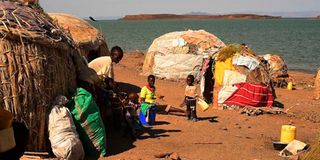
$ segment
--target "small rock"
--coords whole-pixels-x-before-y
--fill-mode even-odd
[[[173,153],[169,156],[169,159],[174,160],[181,160],[181,159],[177,153],[175,152]]]
[[[291,119],[288,124],[290,125],[294,124],[294,123]]]
[[[250,126],[246,127],[250,129],[252,127]]]

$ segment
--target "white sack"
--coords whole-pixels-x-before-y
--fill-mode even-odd
[[[57,158],[61,158],[69,160],[83,160],[84,158],[84,150],[82,144],[80,140],[73,121],[72,116],[68,108],[62,105],[66,102],[62,102],[67,98],[60,96],[56,99],[59,99],[58,105],[55,105],[52,109],[49,115],[49,123],[48,127],[49,131],[49,139],[51,143],[52,150],[53,152]]]

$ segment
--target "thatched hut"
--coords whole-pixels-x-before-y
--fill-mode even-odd
[[[301,160],[319,160],[320,158],[320,137],[315,143],[315,144],[311,146],[311,148],[306,154],[302,156]]]
[[[93,58],[90,57],[97,57],[101,56],[110,55],[107,44],[105,38],[101,32],[84,20],[75,16],[63,13],[48,13],[50,17],[51,17],[57,22],[59,26],[65,30],[65,31],[70,33],[72,38],[78,47],[79,51],[80,54],[87,57],[89,61]]]
[[[0,45],[0,79],[1,83],[0,88],[0,107],[10,111],[14,116],[17,121],[24,122],[30,131],[28,150],[37,151],[46,151],[49,147],[47,143],[47,116],[50,109],[50,104],[57,95],[67,95],[76,89],[76,75],[82,70],[87,73],[87,69],[85,68],[77,51],[73,46],[73,41],[60,28],[53,24],[51,18],[40,9],[17,3],[5,1],[0,3],[0,34],[1,38]]]

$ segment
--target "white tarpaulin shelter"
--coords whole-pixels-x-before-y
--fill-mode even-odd
[[[200,69],[201,69],[201,65],[203,60],[203,56],[201,55],[181,54],[172,54],[164,56],[160,55],[155,55],[154,60],[155,66],[154,64],[153,70],[153,74],[160,77],[164,77],[169,79],[184,78],[189,74],[196,75],[197,75]]]
[[[203,30],[189,30],[187,31],[173,32],[165,34],[155,39],[149,48],[144,62],[143,69],[143,74],[153,74],[158,77],[162,78],[178,80],[176,79],[184,79],[188,74],[192,74],[197,78],[202,66],[203,59],[210,57],[226,45],[222,41],[212,34],[207,32]]]

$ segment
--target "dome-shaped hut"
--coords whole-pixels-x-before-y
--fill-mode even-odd
[[[261,58],[256,55],[252,50],[245,45],[231,44],[220,50],[217,54],[215,59],[214,76],[215,80],[214,89],[214,108],[219,108],[218,106],[222,107],[223,105],[244,107],[248,106],[255,107],[271,107],[273,103],[275,96],[273,88],[271,84],[271,78],[268,72],[266,64],[261,62]]]
[[[57,95],[70,95],[76,88],[76,78],[82,79],[88,76],[77,77],[77,73],[81,71],[88,73],[82,60],[74,46],[72,39],[53,23],[51,19],[40,9],[31,7],[18,2],[2,1],[0,4],[1,15],[0,32],[1,39],[0,44],[0,79],[1,83],[0,88],[0,107],[11,112],[17,121],[25,123],[29,131],[29,137],[28,150],[37,151],[47,151],[49,147],[48,143],[47,119],[50,108],[50,104]]]
[[[288,73],[288,69],[287,65],[282,57],[276,54],[267,54],[259,56],[263,58],[263,59],[267,61],[268,67],[267,66],[268,72],[269,74],[272,79],[273,83],[273,85],[280,87],[282,87],[287,86],[287,82],[290,81],[292,81],[292,78],[290,78]]]
[[[61,13],[48,13],[50,17],[54,19],[58,24],[58,25],[62,28],[67,32],[69,32],[76,45],[78,46],[79,52],[82,56],[86,56],[88,59],[88,61],[90,61],[96,57],[108,55],[110,55],[107,44],[105,38],[101,32],[91,25],[86,21],[82,19],[69,14]]]
[[[187,31],[173,32],[165,34],[155,39],[149,48],[144,62],[143,69],[143,74],[153,74],[158,77],[170,79],[178,79],[185,78],[188,74],[192,74],[197,77],[199,75],[202,64],[204,58],[209,57],[213,55],[226,45],[218,38],[214,35],[203,30],[189,30]]]

